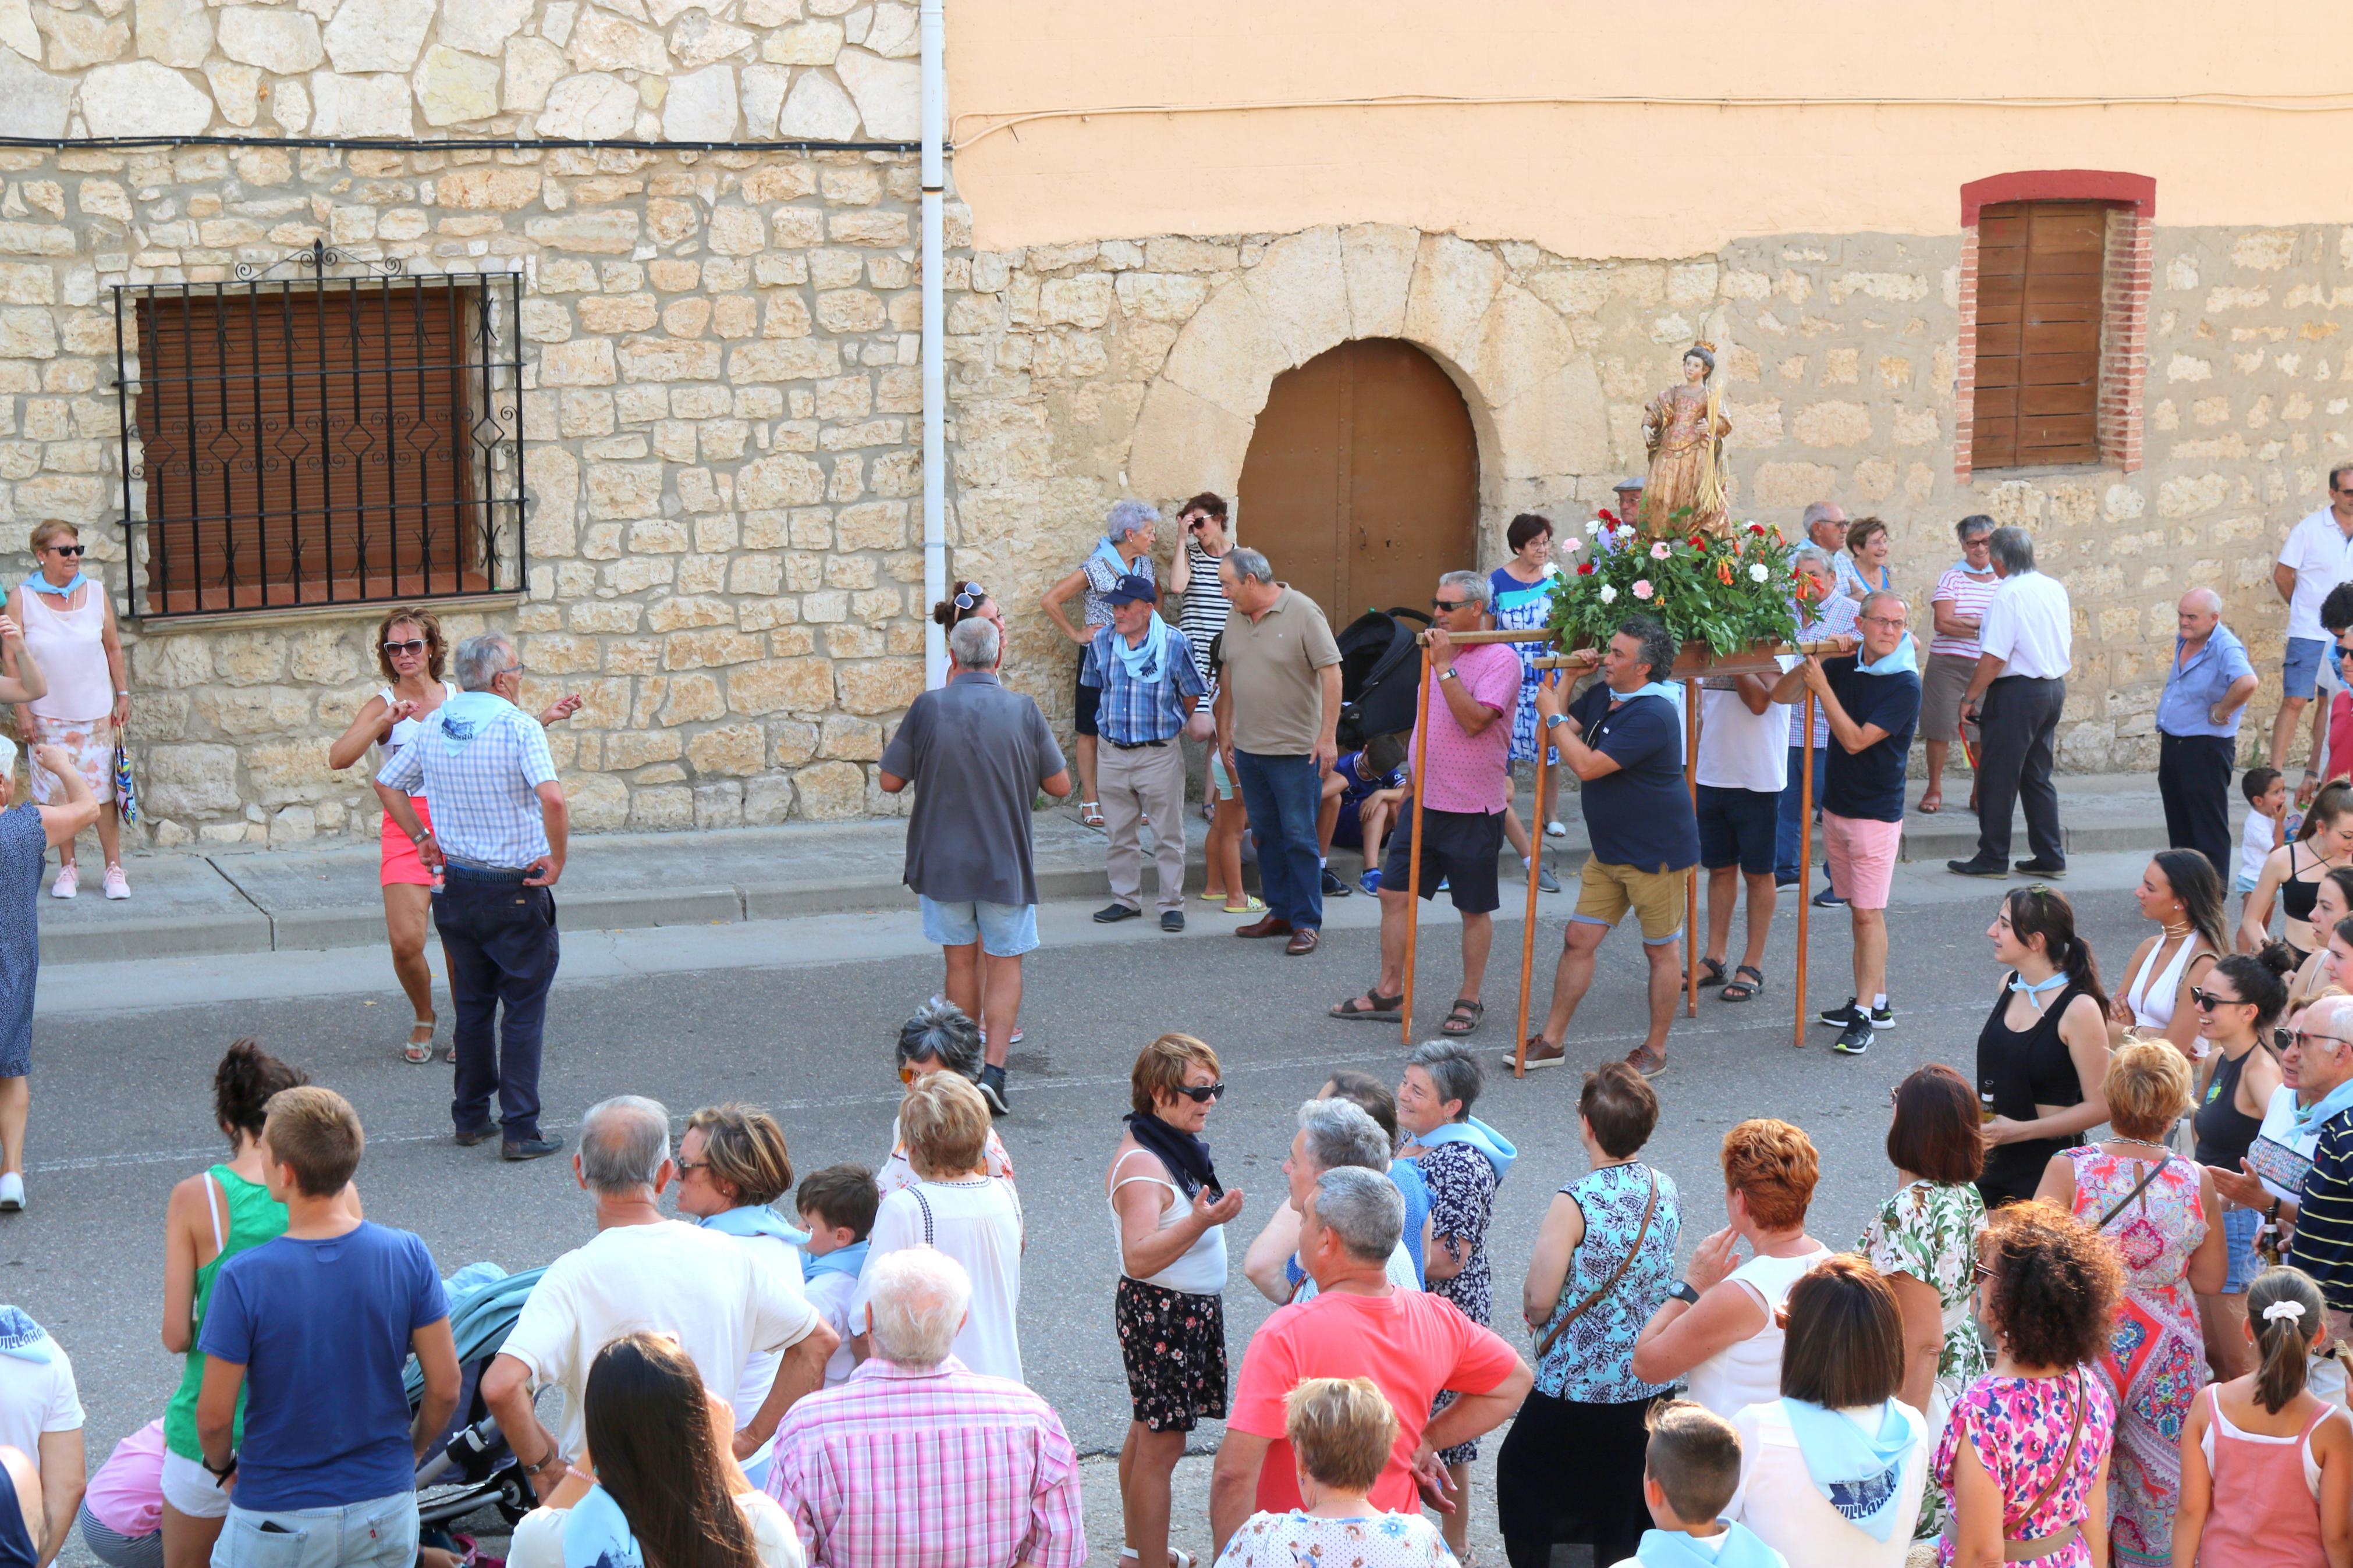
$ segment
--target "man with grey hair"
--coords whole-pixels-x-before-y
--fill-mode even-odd
[[[1444,884],[1461,920],[1461,983],[1440,1031],[1450,1037],[1471,1034],[1482,1022],[1483,976],[1493,940],[1493,913],[1501,901],[1497,868],[1511,800],[1510,746],[1523,677],[1518,655],[1506,643],[1457,645],[1454,636],[1491,629],[1489,580],[1478,572],[1450,572],[1440,578],[1428,639],[1428,686],[1418,709],[1429,717],[1426,735],[1418,726],[1408,749],[1409,768],[1418,761],[1424,772],[1410,782],[1414,795],[1400,804],[1378,884],[1381,916],[1380,970],[1369,991],[1329,1007],[1332,1018],[1397,1022],[1400,1016],[1413,872],[1418,858],[1419,896],[1427,900]]]
[[[1799,644],[1821,641],[1834,637],[1856,635],[1860,603],[1839,591],[1834,552],[1809,543],[1792,552],[1792,565],[1797,585],[1792,603]],[[1789,721],[1787,782],[1780,799],[1776,838],[1775,877],[1777,891],[1805,887],[1804,868],[1799,865],[1804,803],[1807,797],[1805,704],[1792,704]],[[1830,735],[1826,715],[1818,707],[1814,712],[1810,794],[1817,815],[1825,783]],[[1844,901],[1831,882],[1814,900],[1820,907],[1833,907]]]
[[[956,1259],[925,1246],[882,1254],[866,1267],[874,1352],[843,1384],[800,1401],[780,1425],[765,1489],[792,1519],[810,1562],[848,1568],[1079,1568],[1088,1561],[1076,1452],[1049,1402],[1016,1381],[970,1372],[950,1351],[970,1301],[970,1279]]]
[[[1219,639],[1220,678],[1214,707],[1218,745],[1227,771],[1240,790],[1260,848],[1260,867],[1267,914],[1235,931],[1241,938],[1287,937],[1287,955],[1311,954],[1319,945],[1324,898],[1318,830],[1323,779],[1337,761],[1336,728],[1341,702],[1340,653],[1323,611],[1307,596],[1277,581],[1264,554],[1239,546],[1222,557],[1219,573],[1231,610]]]
[[[2052,774],[2056,729],[2063,712],[2072,655],[2072,611],[2066,589],[2037,568],[2031,537],[2021,527],[1998,527],[1989,540],[1992,564],[2001,581],[1982,615],[1978,667],[1961,705],[1962,721],[1977,720],[1981,736],[1978,784],[1978,847],[1972,858],[1947,862],[1953,873],[1998,879],[2009,877],[2013,808],[2022,806],[2033,858],[2015,863],[2018,873],[2055,879],[2065,876],[2066,863]]]
[[[1125,499],[1113,504],[1107,517],[1104,533],[1082,565],[1048,589],[1042,605],[1060,630],[1083,650],[1113,618],[1109,595],[1123,577],[1135,574],[1156,584],[1153,549],[1160,516],[1156,509],[1143,500]],[[1105,826],[1097,794],[1098,707],[1102,688],[1084,685],[1082,658],[1080,678],[1074,689],[1074,723],[1080,779],[1082,820],[1089,826]],[[1064,607],[1071,597],[1083,594],[1082,625],[1073,626]]]
[[[1847,519],[1842,508],[1833,501],[1820,500],[1808,505],[1802,513],[1801,527],[1806,538],[1828,556],[1833,557],[1845,547]]]
[[[2320,609],[2334,588],[2353,578],[2353,464],[2337,463],[2327,471],[2327,501],[2298,521],[2288,532],[2272,573],[2274,588],[2287,604],[2282,699],[2270,740],[2269,764],[2282,769],[2301,710],[2311,700],[2333,660],[2332,637]]]
[[[1392,1170],[1393,1141],[1371,1114],[1352,1100],[1328,1094],[1302,1103],[1293,1141],[1282,1166],[1288,1194],[1249,1248],[1244,1263],[1244,1275],[1270,1300],[1279,1304],[1312,1297],[1317,1289],[1298,1256],[1299,1229],[1306,1198],[1325,1171],[1352,1167],[1388,1174]],[[1401,1289],[1420,1289],[1421,1276],[1411,1251],[1401,1237],[1386,1259],[1388,1279]]]
[[[1140,826],[1148,820],[1154,834],[1160,928],[1171,933],[1185,930],[1185,758],[1177,738],[1208,689],[1183,633],[1157,614],[1158,589],[1141,574],[1122,577],[1106,596],[1113,607],[1113,624],[1097,630],[1082,660],[1081,687],[1098,692],[1098,739],[1112,750],[1098,764],[1110,838],[1107,863],[1113,901],[1093,916],[1098,923],[1113,923],[1142,915]]]
[[[1386,1178],[1356,1167],[1323,1173],[1303,1204],[1300,1258],[1321,1289],[1314,1299],[1279,1308],[1258,1331],[1245,1352],[1212,1474],[1210,1504],[1214,1547],[1219,1554],[1253,1509],[1279,1514],[1302,1506],[1293,1456],[1285,1438],[1286,1398],[1306,1378],[1371,1376],[1393,1408],[1400,1437],[1368,1498],[1382,1511],[1417,1511],[1421,1497],[1442,1498],[1451,1487],[1437,1451],[1470,1442],[1511,1416],[1533,1384],[1533,1372],[1507,1342],[1436,1295],[1398,1289],[1384,1276],[1384,1258],[1398,1243],[1404,1214],[1402,1198]],[[1433,1415],[1433,1401],[1449,1390],[1459,1396]]]
[[[823,1383],[825,1366],[839,1341],[786,1272],[733,1237],[663,1215],[659,1198],[678,1173],[670,1158],[669,1112],[653,1100],[627,1094],[599,1101],[585,1113],[573,1162],[576,1182],[593,1199],[597,1231],[592,1240],[554,1260],[533,1287],[509,1336],[480,1380],[480,1393],[543,1501],[584,1447],[582,1396],[591,1364],[601,1348],[624,1334],[649,1330],[674,1337],[715,1397],[732,1405],[752,1357],[782,1352],[775,1382],[759,1411],[735,1434],[734,1455],[757,1469],[783,1412]],[[549,1434],[534,1415],[534,1389],[562,1388],[565,1405],[560,1434]]]
[[[2165,814],[2169,846],[2203,853],[2228,888],[2231,878],[2230,788],[2242,713],[2260,680],[2239,638],[2221,622],[2222,600],[2211,588],[2191,588],[2177,604],[2177,644],[2155,716],[2159,742],[2158,785]]]
[[[1018,1023],[1022,991],[1021,956],[1039,945],[1032,843],[1033,802],[1039,790],[1060,799],[1071,792],[1069,772],[1047,722],[1031,698],[1005,689],[997,673],[1003,653],[997,623],[975,616],[949,631],[950,679],[944,687],[916,696],[881,760],[879,785],[889,795],[915,787],[906,838],[904,882],[919,895],[924,935],[944,950],[946,999],[982,1023],[987,1059],[979,1087],[995,1115],[1008,1110],[1003,1063]]]
[[[560,1150],[563,1141],[541,1133],[539,1083],[546,1001],[560,959],[554,888],[564,869],[568,840],[566,800],[547,745],[544,725],[578,709],[577,696],[564,698],[538,719],[518,707],[522,665],[509,637],[492,631],[465,639],[455,647],[451,669],[461,689],[420,722],[420,731],[379,772],[374,785],[393,824],[410,836],[425,868],[442,878],[433,910],[448,968],[455,1017],[456,1082],[451,1107],[457,1143],[470,1147],[499,1131],[505,1160],[532,1160]],[[420,820],[410,796],[423,795],[431,825]],[[499,1095],[500,1122],[489,1121],[492,1088]]]

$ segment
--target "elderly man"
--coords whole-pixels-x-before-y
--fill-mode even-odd
[[[1111,923],[1141,916],[1140,825],[1148,819],[1153,833],[1160,926],[1165,932],[1185,930],[1184,754],[1176,741],[1195,708],[1209,694],[1185,635],[1155,614],[1158,593],[1150,577],[1134,574],[1121,577],[1104,596],[1112,608],[1113,623],[1097,630],[1082,658],[1081,687],[1096,691],[1098,738],[1111,752],[1098,762],[1097,774],[1108,825],[1107,867],[1113,901],[1093,916],[1097,922]]]
[[[2328,502],[2300,521],[2287,534],[2272,574],[2276,591],[2288,605],[2281,703],[2272,730],[2269,758],[2272,767],[2282,768],[2300,711],[2314,697],[2316,679],[2329,657],[2328,637],[2318,611],[2330,590],[2353,578],[2353,464],[2338,464],[2328,471]]]
[[[1978,721],[1981,737],[1978,787],[1979,842],[1974,858],[1947,862],[1956,874],[2008,878],[2013,808],[2022,804],[2033,858],[2014,867],[2021,874],[2055,879],[2065,876],[2066,865],[2052,773],[2057,727],[2065,701],[2065,680],[2072,660],[2072,614],[2066,588],[2036,568],[2032,540],[2023,528],[2001,527],[1989,537],[1990,557],[2001,583],[1983,611],[1978,664],[1961,705],[1960,719]]]
[[[1218,747],[1244,799],[1249,820],[1261,846],[1259,865],[1268,913],[1235,931],[1243,938],[1288,936],[1287,955],[1311,954],[1318,946],[1323,899],[1317,829],[1324,776],[1338,759],[1335,732],[1341,703],[1340,654],[1324,613],[1310,598],[1276,581],[1267,557],[1254,550],[1236,546],[1220,561],[1219,576],[1231,609],[1220,640],[1222,671],[1214,708]]]
[[[1823,835],[1834,885],[1843,889],[1852,927],[1855,992],[1844,1006],[1820,1011],[1819,1017],[1842,1030],[1832,1049],[1843,1055],[1863,1055],[1874,1039],[1874,1030],[1894,1023],[1886,993],[1887,932],[1885,912],[1902,834],[1907,756],[1920,711],[1922,686],[1905,603],[1892,592],[1868,594],[1861,605],[1861,650],[1826,660],[1815,656],[1782,677],[1773,694],[1786,701],[1810,689],[1827,719],[1833,741],[1822,799]]]
[[[394,824],[410,836],[425,866],[444,879],[433,906],[452,992],[457,1066],[452,1110],[456,1142],[469,1147],[491,1136],[490,1100],[497,1089],[502,1158],[529,1161],[556,1152],[564,1141],[541,1134],[539,1082],[546,1001],[560,959],[554,889],[564,869],[568,837],[566,804],[541,722],[516,706],[523,669],[512,642],[502,634],[488,633],[460,641],[450,658],[459,694],[445,700],[376,777],[375,787]],[[409,798],[421,792],[435,826],[426,829]]]
[[[1801,529],[1810,543],[1832,559],[1846,547],[1847,516],[1840,505],[1828,500],[1808,504],[1801,517]],[[1833,584],[1837,578],[1833,567]]]
[[[2299,1078],[2307,1086],[2327,1083],[2333,1086],[2307,1105],[2300,1090],[2293,1122],[2275,1131],[2278,1137],[2288,1142],[2313,1137],[2300,1190],[2293,1201],[2268,1201],[2268,1217],[2293,1224],[2292,1240],[2281,1261],[2303,1270],[2319,1285],[2334,1338],[2353,1342],[2353,998],[2336,996],[2319,1000],[2304,1011],[2291,1047],[2301,1055]],[[2346,1398],[2345,1373],[2332,1366],[2325,1384],[2316,1378],[2316,1391],[2342,1403]],[[2279,1149],[2291,1158],[2305,1146],[2297,1142],[2294,1149]],[[2229,1195],[2244,1202],[2243,1193],[2232,1191]],[[2263,1142],[2274,1136],[2268,1124]],[[2260,1148],[2251,1152],[2251,1159],[2265,1152]]]
[[[1104,532],[1084,562],[1047,591],[1041,605],[1060,632],[1083,649],[1113,617],[1108,595],[1121,578],[1133,574],[1155,581],[1153,552],[1160,513],[1149,503],[1127,498],[1113,504],[1107,516]],[[1092,827],[1105,825],[1097,795],[1099,687],[1090,689],[1082,679],[1075,689],[1074,702],[1077,760],[1082,790],[1081,808],[1082,821]],[[1082,626],[1073,626],[1063,607],[1071,598],[1082,595]]]
[[[1665,1071],[1665,1042],[1682,984],[1677,949],[1684,910],[1684,875],[1699,859],[1696,822],[1683,769],[1683,728],[1668,677],[1678,651],[1674,639],[1655,621],[1636,616],[1622,623],[1599,662],[1602,677],[1564,711],[1563,687],[1539,685],[1536,704],[1564,765],[1577,775],[1592,850],[1583,868],[1577,907],[1567,926],[1547,1017],[1540,1033],[1525,1041],[1527,1068],[1557,1066],[1566,1057],[1566,1032],[1592,980],[1598,946],[1630,910],[1638,917],[1648,969],[1649,1034],[1625,1058],[1648,1077]]]
[[[2158,779],[2170,847],[2194,849],[2204,855],[2227,884],[2231,872],[2230,788],[2242,711],[2260,682],[2240,639],[2221,623],[2222,601],[2209,588],[2193,588],[2177,603],[2177,644],[2155,718],[2160,743]]]
[[[1076,1454],[1059,1417],[1045,1399],[1015,1381],[969,1372],[951,1351],[972,1296],[967,1272],[955,1258],[928,1247],[878,1256],[867,1268],[873,1355],[859,1364],[846,1384],[814,1394],[795,1406],[778,1430],[766,1489],[793,1520],[811,1563],[838,1568],[1081,1568],[1088,1561]]]
[[[1377,1510],[1415,1511],[1422,1488],[1439,1496],[1448,1488],[1437,1451],[1471,1441],[1499,1425],[1516,1409],[1534,1381],[1531,1370],[1504,1340],[1472,1321],[1440,1296],[1396,1287],[1384,1274],[1384,1260],[1399,1244],[1404,1202],[1389,1181],[1370,1171],[1342,1167],[1321,1174],[1303,1206],[1300,1258],[1320,1289],[1314,1299],[1282,1307],[1262,1324],[1246,1351],[1211,1479],[1210,1512],[1215,1550],[1220,1552],[1254,1508],[1279,1513],[1303,1506],[1293,1455],[1285,1439],[1285,1399],[1300,1381],[1316,1377],[1372,1376],[1392,1406],[1399,1429],[1387,1464],[1368,1497]],[[1444,1390],[1459,1396],[1433,1416],[1432,1402]]]
[[[1440,1032],[1451,1037],[1473,1032],[1484,1013],[1481,994],[1493,937],[1493,911],[1501,902],[1497,867],[1511,796],[1509,752],[1522,676],[1518,656],[1505,644],[1457,646],[1453,635],[1490,629],[1491,584],[1482,573],[1452,572],[1440,576],[1429,639],[1430,689],[1421,699],[1430,724],[1426,741],[1417,730],[1407,757],[1420,757],[1427,776],[1412,780],[1422,808],[1417,818],[1412,796],[1401,803],[1378,882],[1381,914],[1380,972],[1369,992],[1330,1007],[1331,1017],[1395,1022],[1399,1018],[1410,900],[1409,874],[1418,855],[1419,896],[1430,900],[1444,883],[1461,919],[1461,984]]]
[[[1303,1268],[1298,1252],[1301,1218],[1307,1197],[1324,1171],[1350,1167],[1388,1173],[1395,1164],[1391,1137],[1364,1107],[1335,1094],[1303,1102],[1298,1112],[1298,1129],[1282,1166],[1288,1194],[1250,1245],[1244,1262],[1244,1274],[1266,1297],[1279,1305],[1313,1297],[1318,1288]],[[1387,1259],[1387,1278],[1401,1289],[1421,1289],[1421,1277],[1411,1249],[1403,1238]]]
[[[1017,1026],[1022,993],[1021,957],[1038,946],[1031,809],[1038,791],[1060,799],[1071,792],[1069,772],[1046,721],[1030,698],[1007,690],[998,679],[1003,640],[996,622],[976,617],[960,623],[949,631],[950,680],[914,698],[881,761],[879,783],[886,794],[916,788],[907,832],[903,881],[919,894],[924,936],[944,949],[946,998],[982,1024],[987,1058],[979,1086],[996,1116],[1008,1110],[1004,1063]]]
[[[1858,602],[1838,592],[1834,552],[1811,543],[1793,551],[1792,563],[1800,587],[1794,605],[1798,642],[1809,643],[1857,634]],[[1806,793],[1804,704],[1796,704],[1790,713],[1787,776],[1777,823],[1775,876],[1777,889],[1804,886],[1805,871],[1799,863]],[[1813,750],[1810,796],[1818,814],[1824,785],[1830,737],[1826,718],[1817,707],[1813,720]],[[1834,907],[1843,901],[1831,881],[1814,900],[1818,907]]]
[[[596,1236],[551,1264],[529,1295],[515,1325],[480,1381],[480,1393],[543,1501],[584,1449],[583,1391],[596,1352],[622,1334],[649,1330],[673,1336],[719,1402],[732,1405],[753,1357],[782,1352],[775,1381],[758,1413],[734,1436],[735,1457],[756,1463],[786,1408],[823,1383],[826,1364],[839,1342],[787,1273],[733,1236],[664,1216],[659,1198],[674,1178],[666,1108],[649,1098],[619,1095],[592,1106],[583,1119],[573,1165],[577,1184],[594,1199]],[[547,1433],[534,1415],[534,1389],[560,1388],[565,1398],[560,1435]]]

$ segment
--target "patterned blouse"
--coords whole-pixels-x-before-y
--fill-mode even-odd
[[[1431,1282],[1429,1289],[1447,1298],[1474,1323],[1486,1326],[1492,1319],[1492,1272],[1486,1240],[1498,1177],[1489,1159],[1468,1142],[1441,1143],[1420,1155],[1418,1163],[1431,1196],[1431,1253],[1443,1255],[1448,1237],[1469,1247],[1461,1271],[1451,1279]]]
[[[1455,1568],[1456,1562],[1434,1522],[1418,1515],[1377,1513],[1353,1519],[1324,1519],[1294,1510],[1284,1513],[1257,1512],[1242,1523],[1217,1562],[1217,1568]]]
[[[1873,1268],[1885,1274],[1904,1273],[1935,1289],[1945,1313],[1946,1331],[1936,1378],[1951,1394],[1990,1370],[1990,1357],[1968,1309],[1972,1293],[1978,1239],[1988,1224],[1982,1198],[1972,1183],[1940,1184],[1921,1180],[1910,1184],[1892,1195],[1867,1226],[1858,1245]]]
[[[1663,1390],[1633,1376],[1630,1362],[1639,1331],[1665,1300],[1675,1278],[1680,1220],[1677,1188],[1670,1176],[1658,1172],[1656,1205],[1639,1253],[1615,1287],[1563,1332],[1535,1368],[1535,1389],[1553,1398],[1590,1404],[1620,1404],[1650,1398]],[[1533,1339],[1539,1345],[1564,1314],[1608,1281],[1634,1242],[1651,1191],[1651,1168],[1639,1162],[1601,1167],[1558,1190],[1576,1201],[1584,1216],[1585,1236],[1573,1253],[1559,1302]]]
[[[2116,1423],[2116,1406],[2103,1380],[2086,1366],[2053,1377],[2035,1380],[1987,1375],[1969,1384],[1957,1401],[1936,1450],[1931,1473],[1949,1511],[1954,1506],[1956,1464],[1960,1442],[1969,1442],[1981,1466],[2000,1486],[2005,1500],[2002,1528],[2005,1539],[2029,1541],[2046,1537],[2088,1518],[2088,1493],[2110,1451]],[[2050,1568],[2093,1568],[2088,1544],[2080,1534],[2060,1551],[2040,1560]],[[1936,1548],[1939,1568],[1949,1568],[1955,1560],[1955,1540],[1947,1534]],[[2025,1511],[2040,1497],[2042,1500],[2031,1514]]]

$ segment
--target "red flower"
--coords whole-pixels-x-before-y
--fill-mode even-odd
[[[1703,535],[1694,533],[1688,542],[1694,550],[1704,550],[1705,546],[1705,541]]]
[[[1582,575],[1591,574],[1596,569],[1594,562],[1587,562],[1577,566],[1577,574]]]
[[[1746,525],[1747,531],[1753,534],[1761,537],[1767,531],[1764,525],[1752,521]]]
[[[1597,514],[1599,519],[1614,526],[1620,526],[1620,520],[1617,517],[1608,509],[1599,509]]]

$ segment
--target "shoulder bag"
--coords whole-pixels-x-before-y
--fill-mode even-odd
[[[1654,1169],[1649,1172],[1650,1189],[1642,1216],[1633,1243],[1607,1279],[1563,1315],[1536,1347],[1535,1359],[1540,1362],[1547,1355],[1568,1327],[1592,1309],[1620,1283],[1639,1254],[1654,1214],[1658,1194],[1658,1178]]]

